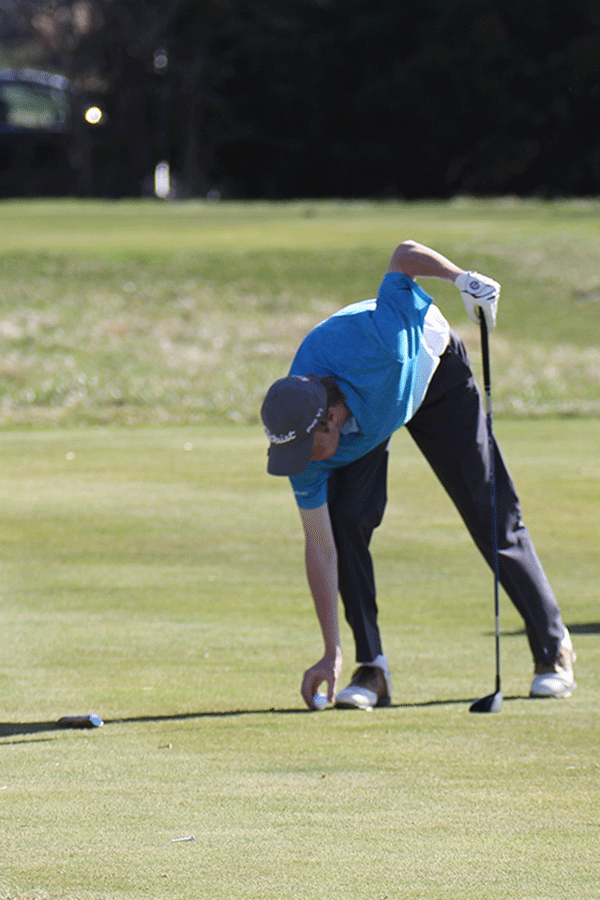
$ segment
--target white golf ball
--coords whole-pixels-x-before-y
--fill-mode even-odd
[[[326,695],[321,693],[314,694],[313,701],[316,709],[321,710],[326,708],[328,704],[328,699]]]

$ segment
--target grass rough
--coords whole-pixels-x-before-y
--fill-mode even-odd
[[[600,252],[597,239],[598,203],[457,202],[444,204],[297,203],[293,204],[135,203],[56,202],[6,203],[0,206],[3,247],[0,256],[0,425],[177,424],[256,421],[260,402],[269,383],[287,371],[298,343],[313,325],[344,304],[375,295],[394,245],[407,236],[435,246],[463,266],[490,273],[504,284],[498,326],[492,345],[495,410],[513,416],[596,416],[600,411],[600,352],[594,337],[600,325]],[[475,362],[479,359],[477,335],[452,285],[429,279],[424,284],[466,341]]]

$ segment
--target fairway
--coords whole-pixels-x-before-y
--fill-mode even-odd
[[[598,898],[600,806],[600,614],[598,609],[600,476],[600,258],[597,202],[463,201],[448,203],[117,203],[31,202],[0,204],[0,534],[2,647],[0,653],[0,900],[549,900]],[[501,592],[502,712],[491,716],[470,716],[469,703],[494,688],[493,581],[452,507],[405,432],[393,436],[387,514],[373,541],[383,638],[393,677],[392,707],[373,711],[306,711],[300,696],[301,673],[321,654],[321,639],[305,579],[300,521],[288,483],[266,475],[266,441],[257,413],[267,385],[287,371],[297,343],[312,325],[344,304],[374,295],[394,245],[407,237],[424,242],[503,283],[497,328],[491,337],[494,428],[522,500],[524,516],[575,641],[577,690],[567,701],[529,701],[532,665],[521,619]],[[478,375],[479,337],[451,284],[424,283],[467,344]],[[98,730],[63,730],[58,718],[93,713],[105,720]],[[351,633],[343,624],[344,684],[354,667]]]
[[[471,716],[467,703],[493,687],[492,582],[433,477],[420,479],[422,462],[405,433],[394,438],[388,514],[375,540],[384,636],[394,678],[394,705],[389,710],[308,713],[299,696],[300,673],[318,654],[320,641],[302,573],[298,518],[285,482],[264,475],[264,437],[249,426],[5,432],[2,439],[0,492],[4,581],[2,667],[0,896],[67,898],[302,898],[509,898],[596,897],[600,872],[596,853],[600,796],[597,754],[600,654],[597,603],[597,513],[600,491],[597,421],[500,423],[499,436],[521,488],[528,520],[576,641],[579,688],[568,701],[528,701],[531,665],[519,618],[502,597],[502,653],[505,702],[500,716]],[[55,724],[60,715],[93,712],[103,716],[104,728],[91,732],[61,731]],[[354,664],[349,633],[344,630],[345,678]]]

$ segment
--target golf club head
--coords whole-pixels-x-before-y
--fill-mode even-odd
[[[469,711],[475,713],[497,713],[501,710],[503,699],[501,691],[496,691],[496,692],[478,699],[471,704]]]

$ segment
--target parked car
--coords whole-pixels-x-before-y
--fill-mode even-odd
[[[85,195],[96,193],[94,171],[95,159],[101,146],[106,140],[107,117],[101,104],[75,90],[68,79],[61,76],[37,71],[0,69],[0,197]]]

